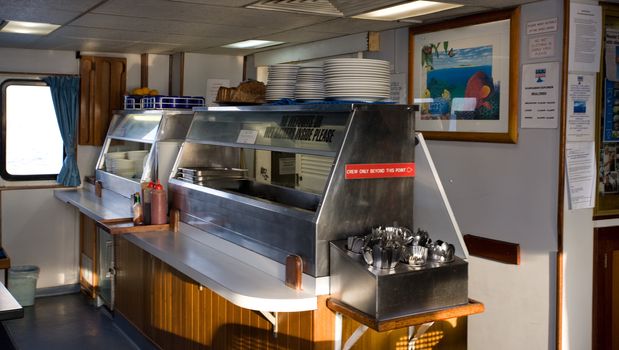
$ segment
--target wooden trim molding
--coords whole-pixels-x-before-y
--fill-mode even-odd
[[[384,320],[379,320],[343,302],[330,297],[327,301],[327,307],[334,312],[337,312],[362,324],[378,332],[383,332],[411,326],[415,326],[430,322],[454,318],[467,316],[484,312],[485,308],[483,303],[470,299],[468,304],[460,305],[443,309],[434,310],[426,312]]]
[[[148,53],[143,53],[145,54],[141,54],[141,62],[140,66],[141,72],[141,80],[140,78],[141,83],[140,87],[148,87],[148,80],[149,68],[148,57],[149,57]]]
[[[557,243],[555,293],[555,322],[556,326],[555,333],[555,349],[562,350],[563,318],[563,295],[564,273],[563,262],[564,210],[565,200],[564,196],[565,184],[565,156],[566,134],[567,83],[568,75],[569,47],[569,32],[570,0],[563,0],[563,41],[562,64],[561,111],[559,115],[560,140],[559,151],[558,182],[557,217]]]
[[[463,236],[470,255],[507,264],[520,265],[520,245],[517,243],[512,243],[468,234]]]

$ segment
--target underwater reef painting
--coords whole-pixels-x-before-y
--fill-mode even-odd
[[[444,120],[499,120],[500,98],[500,82],[493,79],[493,69],[492,65],[493,51],[493,45],[463,48],[450,47],[448,40],[423,46],[421,53],[421,59],[422,69],[425,74],[424,85],[421,92],[422,98],[431,98],[433,102],[421,103],[421,120],[437,119]]]

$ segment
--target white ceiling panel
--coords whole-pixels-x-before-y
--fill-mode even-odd
[[[487,11],[492,9],[486,7],[461,7],[438,13],[435,13],[423,16],[415,17],[414,20],[419,20],[423,23],[417,24],[411,23],[412,27],[416,26],[439,21],[442,21],[446,19],[455,17],[460,16],[473,14]]]
[[[82,51],[118,52],[133,44],[132,42],[117,40],[106,40],[100,39],[96,40],[77,38],[70,38],[59,36],[52,37],[46,37],[46,38],[35,42],[31,47],[36,49],[57,50]]]
[[[73,38],[94,39],[118,40],[119,39],[126,41],[147,42],[169,44],[189,44],[201,42],[204,38],[192,36],[188,36],[172,34],[162,34],[149,32],[127,31],[112,29],[105,29],[71,26],[65,26],[55,31],[55,35]]]
[[[347,34],[352,34],[367,31],[379,31],[402,27],[410,26],[410,23],[383,21],[376,21],[346,18],[340,18],[334,19],[322,23],[304,27],[305,30],[320,32]]]
[[[272,28],[283,30],[300,27],[327,20],[331,17],[294,14],[286,13],[286,14],[269,11],[268,12],[250,9],[214,6],[157,0],[137,0],[129,2],[122,0],[110,0],[93,11],[95,13],[117,15],[125,15],[135,17],[196,22],[260,28]]]
[[[195,52],[240,55],[271,49],[238,50],[221,48],[224,44],[251,39],[267,39],[287,42],[277,47],[283,47],[350,34],[371,31],[378,31],[417,25],[408,23],[362,20],[357,19],[250,9],[243,7],[257,0],[0,0],[0,19],[8,19],[59,24],[64,26],[46,37],[36,37],[16,34],[0,35],[0,47],[8,47],[144,53]],[[496,8],[514,7],[530,0],[450,0],[465,5],[464,7],[418,18],[425,23],[435,22]],[[389,4],[399,3],[405,0],[328,0],[347,13],[370,10]]]
[[[212,24],[172,20],[162,20],[111,15],[93,14],[88,14],[70,23],[76,26],[105,29],[110,28],[127,31],[136,31],[196,36],[201,37],[233,37],[256,36],[274,33],[273,29],[242,27],[217,24]]]
[[[7,5],[0,3],[0,19],[33,22],[39,22],[57,24],[65,24],[78,16],[82,13],[74,11],[58,10],[50,8],[46,8],[28,7]]]
[[[0,0],[0,8],[6,6],[30,8],[35,8],[43,10],[61,10],[75,12],[84,12],[103,1],[101,0]]]
[[[197,4],[203,4],[216,6],[237,7],[242,7],[249,4],[256,2],[256,0],[169,0],[175,2],[181,2]]]
[[[454,0],[449,2],[460,4],[467,6],[474,6],[494,8],[496,9],[501,8],[506,8],[515,7],[526,3],[535,2],[535,0],[494,0],[490,1],[484,0]]]
[[[8,47],[27,48],[39,38],[38,36],[29,36],[25,38],[23,35],[11,33],[0,33],[0,47]]]
[[[270,35],[265,36],[260,38],[265,40],[280,41],[288,43],[300,43],[316,41],[331,38],[336,36],[340,36],[340,34],[329,33],[323,32],[317,32],[311,31],[304,29],[298,29],[296,30],[292,30]]]

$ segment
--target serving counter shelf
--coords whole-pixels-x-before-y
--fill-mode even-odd
[[[161,260],[202,285],[210,289],[234,304],[243,308],[267,312],[296,312],[317,309],[317,298],[316,291],[308,280],[304,281],[304,290],[298,291],[285,286],[284,281],[276,275],[284,273],[260,256],[239,246],[233,245],[205,232],[186,224],[181,223],[179,232],[163,231],[131,233],[123,236],[128,241]]]
[[[482,313],[485,309],[483,304],[472,299],[466,304],[411,314],[404,316],[388,319],[380,320],[349,305],[335,298],[329,298],[327,301],[327,307],[331,310],[336,313],[335,323],[335,328],[340,330],[339,335],[336,330],[336,343],[334,347],[337,350],[349,350],[369,328],[379,332],[385,332],[407,327],[408,329],[408,342],[409,348],[415,349],[410,346],[426,332],[434,323],[438,321],[467,316]],[[361,324],[346,341],[342,346],[342,317],[347,317]]]
[[[54,190],[54,196],[59,200],[75,207],[82,213],[95,221],[104,220],[110,220],[132,218],[132,213],[131,204],[129,199],[114,192],[109,190],[103,189],[101,198],[96,196],[93,186],[89,184],[85,184],[82,188],[74,189],[60,189]]]

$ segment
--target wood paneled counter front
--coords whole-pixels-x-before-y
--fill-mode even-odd
[[[273,331],[273,327],[262,314],[256,311],[240,307],[200,284],[129,241],[128,236],[116,238],[116,288],[115,313],[125,318],[162,349],[333,349],[335,336],[335,314],[327,308],[327,296],[318,296],[316,310],[296,312],[277,312],[277,335]],[[421,337],[416,349],[466,349],[466,317],[437,322]],[[406,349],[407,329],[404,328],[380,333],[370,329],[352,349]],[[348,338],[360,324],[345,316],[342,328],[343,339]]]
[[[149,339],[163,349],[333,349],[336,337],[336,314],[327,308],[328,295],[299,294],[286,286],[284,291],[297,296],[299,300],[265,298],[269,294],[281,293],[284,282],[257,272],[258,276],[248,276],[244,279],[238,279],[238,272],[230,272],[227,277],[231,284],[224,286],[217,282],[220,267],[210,266],[210,271],[197,271],[202,259],[217,259],[217,254],[207,257],[198,255],[200,243],[196,240],[191,244],[192,236],[182,237],[193,229],[182,223],[181,233],[175,235],[161,232],[129,234],[116,237],[116,287],[115,312],[126,319],[143,333]],[[436,323],[417,341],[417,349],[466,349],[466,316]],[[367,331],[353,349],[401,349],[408,339],[407,328],[385,332]],[[344,315],[342,326],[342,338],[347,339],[360,324]],[[270,311],[278,310],[276,318],[277,333],[274,327],[259,310]],[[304,311],[287,312],[282,310],[295,307]],[[225,259],[240,259],[241,255],[219,257]],[[313,307],[307,308],[309,298],[314,298]],[[250,290],[254,299],[243,294]],[[199,230],[193,234],[209,235]],[[264,282],[272,287],[266,291]],[[205,279],[205,273],[210,274],[212,278]],[[265,278],[270,280],[257,282]]]

